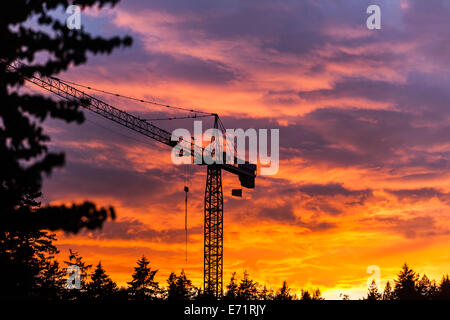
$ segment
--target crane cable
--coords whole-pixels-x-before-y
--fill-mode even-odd
[[[136,101],[143,103],[151,104],[168,108],[173,109],[181,110],[193,113],[196,113],[191,116],[187,116],[173,117],[163,118],[143,119],[141,120],[148,121],[171,120],[185,119],[194,118],[209,117],[211,116],[218,117],[217,114],[198,110],[172,106],[154,101],[150,101],[146,100],[115,93],[101,89],[95,88],[91,86],[84,85],[74,82],[51,76],[49,78],[59,81],[63,83],[81,87],[86,89],[95,91],[114,96]],[[18,71],[18,67],[11,64],[6,64],[10,67]],[[219,121],[223,129],[225,130],[222,122],[219,117]],[[29,67],[23,63],[18,62],[20,65]],[[198,116],[197,113],[203,114]],[[30,77],[38,79],[33,76]],[[235,149],[236,152],[236,146]]]
[[[199,115],[195,114],[191,116],[169,117],[167,118],[147,118],[142,120],[150,121],[167,120],[174,120],[185,119],[198,118],[207,117],[211,117],[214,115],[205,114],[207,115]]]
[[[214,115],[214,114],[207,112],[193,109],[189,108],[178,107],[165,104],[159,102],[146,100],[138,98],[128,96],[100,89],[95,88],[91,86],[84,85],[54,77],[49,77],[59,81],[60,81],[64,83],[73,85],[85,88],[89,90],[95,91],[110,95],[127,99],[132,100],[139,102],[144,103],[155,105],[168,108],[173,109],[181,110],[194,113],[198,113],[210,115]]]
[[[206,114],[211,116],[216,115],[213,113],[197,110],[190,108],[186,108],[173,106],[154,101],[151,101],[133,97],[117,93],[115,93],[101,89],[95,88],[91,86],[81,84],[71,81],[66,80],[56,77],[52,76],[48,76],[48,78],[56,80],[66,84],[69,84],[80,87],[90,90],[95,91],[114,96],[149,104],[155,105],[172,109],[182,110],[188,112]],[[5,63],[10,67],[18,71],[18,67],[17,67],[9,63]],[[17,61],[17,65],[18,64],[22,66],[29,67],[29,66],[21,62]],[[30,76],[33,77],[35,76]]]
[[[226,142],[226,147],[228,151],[228,148],[232,149],[234,149],[230,151],[233,152],[233,157],[234,157],[238,155],[237,148],[234,142],[234,137],[232,137],[233,142],[231,142],[229,138],[225,127],[219,116],[218,118],[218,123],[220,128],[225,136]],[[230,147],[232,146],[233,148]]]

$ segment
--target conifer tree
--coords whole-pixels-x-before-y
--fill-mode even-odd
[[[263,300],[274,300],[275,296],[273,290],[271,289],[269,290],[265,284],[262,289],[260,291],[258,295],[258,299]]]
[[[322,297],[320,289],[318,289],[312,290],[312,294],[307,290],[302,289],[301,292],[301,300],[309,301],[312,300],[324,300],[324,298]]]
[[[17,0],[13,2],[4,2],[0,15],[0,31],[2,43],[0,54],[0,100],[2,104],[0,111],[0,155],[0,215],[2,220],[0,231],[12,231],[63,230],[76,233],[83,228],[95,229],[101,227],[106,218],[115,218],[113,209],[97,209],[93,203],[87,202],[81,205],[65,206],[47,206],[43,207],[24,205],[25,201],[37,199],[41,194],[43,177],[50,174],[54,169],[64,165],[64,154],[49,151],[48,144],[49,138],[42,125],[46,119],[57,119],[69,122],[83,123],[84,118],[75,102],[62,100],[56,101],[39,93],[15,90],[24,85],[23,75],[30,77],[38,75],[54,76],[66,70],[71,66],[86,63],[88,54],[109,53],[117,47],[131,45],[131,37],[122,38],[116,37],[109,39],[91,36],[84,28],[71,30],[53,14],[56,9],[67,6],[67,0],[42,1]],[[118,0],[91,0],[87,1],[77,1],[82,8],[95,5],[116,4]],[[22,65],[13,70],[8,66],[17,61],[23,61],[29,65]],[[35,25],[31,26],[29,22],[32,18]]]
[[[37,294],[40,299],[53,300],[58,300],[64,298],[65,289],[66,281],[66,272],[60,267],[59,262],[53,259],[53,257],[45,259],[40,268],[40,272],[37,281]]]
[[[430,300],[434,298],[437,294],[438,289],[434,280],[432,281],[424,274],[417,284],[417,291],[423,300],[424,299]]]
[[[384,289],[383,293],[382,300],[393,300],[394,298],[394,296],[391,285],[389,281],[387,281],[387,282]]]
[[[52,244],[55,239],[55,235],[44,231],[10,231],[5,233],[0,232],[0,270],[0,297],[13,298],[31,298],[39,294],[40,291],[45,289],[44,285],[51,285],[54,290],[55,286],[44,279],[51,276],[46,272],[55,271],[54,267],[48,266],[50,262],[58,252],[57,248]]]
[[[233,272],[229,283],[226,287],[227,290],[224,297],[225,300],[234,300],[237,298],[238,292],[238,286],[236,276],[236,272]]]
[[[92,268],[92,264],[87,264],[79,254],[71,249],[69,249],[69,260],[64,262],[67,266],[68,267],[73,265],[77,266],[80,270],[80,281],[81,287],[80,292],[85,292],[90,269]]]
[[[253,300],[257,299],[258,295],[258,284],[249,278],[249,273],[245,270],[242,278],[239,284],[237,294],[239,299],[248,300]]]
[[[294,296],[290,294],[290,289],[287,284],[287,281],[283,281],[282,287],[278,290],[275,296],[275,300],[293,300]]]
[[[372,280],[372,282],[368,289],[368,293],[366,299],[367,300],[380,300],[382,299],[382,295],[383,294],[379,293],[375,280]]]
[[[394,294],[396,299],[401,300],[408,300],[417,299],[421,297],[417,290],[417,284],[419,276],[405,263],[402,268],[395,281]]]
[[[312,297],[309,291],[307,290],[302,289],[301,292],[301,300],[308,301],[312,300]]]
[[[146,257],[142,255],[142,258],[137,261],[137,266],[132,276],[132,281],[128,283],[129,287],[128,289],[131,297],[137,300],[144,300],[153,299],[157,298],[160,292],[158,284],[154,279],[156,274],[159,270],[152,270],[149,266],[150,263]]]
[[[324,297],[323,299],[322,294],[320,290],[321,289],[316,288],[318,289],[313,290],[312,300],[324,300]]]
[[[91,281],[87,285],[87,294],[89,298],[94,299],[108,299],[112,298],[117,291],[117,286],[115,282],[107,275],[100,262],[99,262],[91,276]]]
[[[71,30],[55,14],[55,10],[67,7],[68,0],[39,1],[23,0],[2,1],[0,13],[0,34],[2,43],[0,53],[0,100],[2,105],[0,109],[0,258],[0,297],[27,297],[36,295],[35,289],[43,290],[49,279],[59,282],[55,263],[51,263],[44,267],[44,272],[50,272],[54,274],[40,275],[38,264],[46,264],[45,259],[38,256],[47,249],[34,247],[33,243],[48,240],[42,230],[62,230],[75,233],[83,228],[94,229],[101,227],[104,221],[115,216],[113,208],[98,208],[92,203],[87,201],[81,204],[55,206],[49,205],[41,207],[37,200],[40,196],[44,177],[50,175],[55,168],[63,166],[65,161],[64,154],[50,151],[48,143],[50,139],[43,127],[44,121],[52,119],[78,123],[82,123],[84,118],[76,103],[48,97],[37,91],[21,90],[24,84],[24,75],[30,77],[38,75],[55,76],[73,66],[85,63],[89,54],[109,53],[117,47],[131,45],[131,37],[105,39],[98,36],[91,36],[84,28]],[[116,5],[117,0],[81,0],[76,3],[84,8],[97,5],[101,7],[106,4]],[[12,70],[10,64],[21,61],[27,64]],[[15,243],[17,248],[7,252],[3,249]]]
[[[450,300],[450,279],[448,274],[444,276],[443,275],[441,282],[440,282],[437,295],[438,299],[441,299]]]
[[[198,293],[198,289],[194,286],[192,284],[191,280],[188,279],[183,269],[178,277],[173,271],[170,275],[167,281],[168,285],[169,285],[167,294],[169,300],[189,300],[194,298]]]

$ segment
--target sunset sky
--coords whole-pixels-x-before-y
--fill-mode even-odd
[[[450,107],[450,2],[446,0],[365,1],[361,0],[263,0],[241,1],[123,0],[114,8],[92,9],[82,12],[82,25],[87,31],[104,37],[129,34],[135,40],[132,47],[115,51],[110,56],[91,56],[86,65],[70,68],[61,78],[125,95],[218,113],[227,128],[280,128],[280,169],[275,176],[257,176],[255,190],[244,189],[242,199],[231,197],[231,189],[239,187],[238,177],[224,172],[224,286],[233,272],[247,270],[253,279],[276,289],[286,280],[294,290],[320,288],[325,298],[338,298],[341,293],[358,299],[366,293],[367,267],[375,264],[381,268],[381,285],[394,278],[405,261],[417,271],[437,280],[450,270]],[[108,273],[122,286],[130,279],[137,259],[144,254],[158,271],[156,278],[163,286],[171,271],[179,273],[182,267],[197,286],[203,285],[203,203],[206,167],[190,166],[188,263],[185,262],[184,201],[185,167],[172,165],[170,158],[170,148],[85,111],[86,121],[81,125],[52,121],[46,123],[46,131],[52,138],[51,149],[66,152],[66,166],[56,171],[44,184],[43,203],[69,203],[90,200],[101,206],[115,206],[117,221],[106,223],[101,231],[70,235],[58,234],[57,246],[61,251],[60,259],[67,259],[69,247],[76,250],[91,264],[101,261]],[[177,115],[162,108],[87,91],[115,106],[142,117]],[[371,3],[381,6],[382,30],[368,30],[366,9]],[[166,122],[157,123],[168,130],[192,125],[192,121]]]

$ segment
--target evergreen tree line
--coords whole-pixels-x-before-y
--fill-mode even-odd
[[[368,290],[365,300],[446,300],[450,299],[450,281],[448,273],[442,277],[438,284],[435,280],[431,280],[424,274],[422,277],[405,263],[394,281],[387,281],[387,282],[383,291],[379,291],[374,280]]]
[[[78,253],[70,250],[68,259],[61,264],[54,258],[59,252],[52,242],[56,240],[55,235],[44,231],[34,232],[0,233],[0,267],[5,272],[0,273],[2,284],[0,288],[0,298],[62,300],[109,300],[113,299],[142,301],[153,300],[181,300],[206,299],[211,298],[199,288],[194,286],[183,270],[178,274],[172,272],[166,281],[165,285],[160,284],[154,279],[158,271],[151,267],[148,259],[144,255],[139,259],[129,282],[126,287],[119,288],[106,272],[104,267],[100,261],[95,267],[86,263]],[[321,294],[319,289],[310,292],[304,289],[298,297],[292,293],[285,280],[280,289],[275,291],[259,284],[250,278],[249,274],[245,271],[241,280],[237,280],[237,274],[233,273],[229,283],[226,288],[223,300],[292,300],[296,299],[311,300],[322,300]],[[79,269],[80,289],[67,289],[68,278],[67,267],[76,265]]]
[[[178,276],[174,271],[168,277],[165,285],[159,284],[155,279],[158,270],[152,268],[147,257],[143,256],[139,259],[129,282],[126,287],[119,287],[106,272],[101,262],[94,266],[86,263],[78,253],[70,250],[69,258],[61,266],[54,256],[58,251],[50,242],[55,239],[54,234],[48,234],[41,232],[37,237],[42,245],[30,247],[28,252],[34,252],[26,261],[22,260],[10,265],[3,263],[11,272],[9,285],[3,286],[1,298],[60,300],[126,300],[139,301],[162,300],[185,300],[206,299],[211,298],[199,288],[194,286],[183,270]],[[224,295],[223,300],[294,300],[298,297],[293,294],[285,281],[280,289],[275,291],[259,284],[251,279],[248,272],[244,271],[243,278],[238,282],[236,271],[233,273]],[[67,289],[68,279],[67,267],[76,265],[79,270],[79,289]],[[311,292],[303,290],[300,298],[304,300],[322,300],[320,289]],[[19,252],[30,243],[34,243],[36,239],[27,239],[26,244],[20,243],[16,248],[21,248],[14,251],[12,245],[9,250],[11,260],[15,259]],[[5,257],[5,250],[0,251]]]
[[[51,243],[55,240],[55,235],[44,231],[27,233],[9,234],[0,238],[0,256],[3,284],[0,288],[1,297],[6,298],[60,300],[126,300],[139,301],[162,300],[183,300],[206,299],[210,297],[199,288],[194,286],[183,270],[178,274],[172,272],[163,284],[158,283],[155,278],[158,270],[150,266],[150,262],[144,255],[138,260],[127,286],[119,288],[106,272],[101,262],[94,267],[86,263],[78,253],[70,250],[68,259],[64,261],[62,266],[55,258],[59,250]],[[388,281],[383,291],[379,291],[374,281],[368,291],[365,300],[427,300],[450,299],[450,280],[448,275],[443,276],[439,283],[428,278],[424,273],[422,277],[405,263],[394,281]],[[294,293],[285,280],[279,289],[274,290],[251,279],[248,272],[244,271],[243,275],[239,280],[237,273],[233,273],[225,289],[223,300],[323,300],[319,289],[311,290],[303,290],[298,294]],[[67,289],[67,267],[77,265],[80,272],[80,289]],[[349,296],[343,295],[345,301]]]

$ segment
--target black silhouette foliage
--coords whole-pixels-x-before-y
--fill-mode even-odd
[[[167,294],[167,300],[189,300],[194,298],[198,293],[198,289],[194,286],[192,284],[191,280],[188,279],[183,269],[178,277],[173,271],[167,280],[168,285]]]
[[[41,230],[62,230],[75,233],[83,228],[97,229],[109,218],[113,219],[115,215],[113,208],[98,208],[92,203],[74,204],[70,206],[42,206],[38,200],[41,195],[43,178],[50,175],[54,169],[64,165],[64,154],[49,152],[48,145],[50,138],[44,131],[42,124],[49,119],[59,119],[63,121],[81,123],[84,119],[77,105],[71,101],[62,101],[39,94],[27,93],[19,89],[24,85],[23,76],[54,76],[72,66],[76,66],[86,62],[88,54],[110,54],[114,48],[131,45],[130,37],[105,39],[100,37],[93,37],[82,28],[71,30],[64,23],[50,14],[55,9],[64,10],[70,3],[83,7],[97,5],[101,7],[107,4],[115,5],[118,0],[85,0],[73,1],[61,0],[45,1],[17,0],[3,2],[0,12],[0,37],[2,45],[0,53],[0,240],[2,245],[0,249],[0,260],[2,284],[0,291],[1,295],[10,297],[61,296],[62,273],[58,264],[50,258],[57,252],[51,243],[54,238]],[[18,72],[7,71],[7,66],[16,61],[26,63]],[[32,18],[35,22],[33,26],[28,23]]]
[[[106,273],[105,269],[102,267],[101,262],[99,262],[90,278],[91,281],[86,285],[87,291],[86,289],[87,294],[90,299],[99,299],[103,300],[107,299],[111,299],[118,290],[117,286]]]
[[[2,104],[0,112],[0,207],[1,231],[13,230],[39,230],[44,229],[77,232],[82,228],[98,229],[108,217],[114,218],[114,212],[112,208],[98,210],[91,202],[82,205],[62,206],[48,206],[41,208],[38,203],[30,206],[30,201],[38,198],[41,194],[43,176],[51,174],[54,168],[64,166],[64,154],[49,152],[47,144],[51,138],[43,131],[42,123],[50,118],[71,122],[81,123],[84,119],[76,104],[70,101],[60,101],[45,97],[40,94],[21,93],[17,90],[25,84],[22,75],[31,76],[41,75],[52,76],[66,70],[72,65],[76,66],[86,62],[88,54],[111,53],[114,48],[131,45],[131,39],[115,37],[110,39],[90,36],[83,28],[70,30],[65,24],[50,15],[50,10],[66,8],[70,3],[64,0],[46,1],[19,0],[12,2],[5,2],[0,13],[0,38],[2,42],[2,48],[0,52],[0,100]],[[115,4],[118,0],[81,0],[72,2],[83,7],[95,5]],[[19,72],[6,72],[7,65],[17,61],[23,61],[28,65],[20,68]],[[25,24],[34,17],[40,28],[33,28]]]
[[[137,266],[132,276],[132,281],[128,283],[129,287],[128,288],[129,293],[134,299],[139,300],[147,300],[156,298],[159,292],[159,288],[158,284],[154,279],[156,274],[159,270],[152,270],[149,266],[150,262],[145,256],[141,256],[143,257],[137,261]]]

